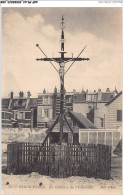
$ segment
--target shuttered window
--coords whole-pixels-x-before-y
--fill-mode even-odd
[[[122,121],[122,110],[117,110],[117,121]]]

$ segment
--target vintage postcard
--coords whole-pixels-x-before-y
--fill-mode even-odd
[[[1,156],[2,185],[1,193],[4,194],[122,194],[122,8],[120,4],[112,4],[109,6],[100,2],[96,2],[96,6],[85,4],[81,2],[76,5],[75,1],[67,3],[61,1],[62,5],[57,6],[57,2],[51,2],[49,7],[36,1],[1,1],[2,21],[1,20],[2,44],[1,54],[2,58],[2,76],[1,115],[1,133],[2,137],[1,144],[2,149]]]

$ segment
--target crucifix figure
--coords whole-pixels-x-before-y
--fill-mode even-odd
[[[43,144],[45,144],[50,134],[50,133],[58,122],[60,122],[60,144],[62,144],[63,138],[63,121],[65,120],[70,129],[73,135],[73,131],[65,115],[64,104],[64,96],[65,92],[64,87],[64,77],[65,75],[71,67],[76,61],[80,61],[89,60],[89,58],[81,58],[79,57],[83,51],[84,51],[86,47],[84,47],[76,58],[73,58],[73,54],[72,57],[64,57],[64,53],[65,55],[66,53],[64,50],[64,41],[65,43],[64,36],[64,29],[65,27],[64,22],[64,18],[62,15],[61,28],[61,51],[59,52],[61,55],[61,57],[56,57],[58,58],[52,57],[54,58],[48,58],[46,54],[44,52],[40,47],[39,44],[36,44],[37,48],[38,47],[45,57],[46,58],[38,58],[35,60],[40,61],[49,61],[50,63],[57,72],[59,74],[60,80],[60,112],[59,116],[58,116],[53,124],[49,127],[47,131],[47,135],[44,140]],[[65,70],[65,63],[72,61],[72,63],[66,71]],[[58,71],[52,62],[53,61],[60,64],[59,65],[59,69]]]
[[[61,63],[60,64],[59,72],[60,80],[61,85],[63,85],[64,81],[64,68],[65,66],[63,62]]]

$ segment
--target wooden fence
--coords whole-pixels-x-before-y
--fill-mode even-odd
[[[89,145],[81,144],[80,146],[71,144],[54,145],[50,145],[46,144],[45,146],[42,146],[42,144],[22,143],[12,143],[7,145],[7,173],[9,174],[13,173],[14,174],[25,174],[33,172],[37,172],[40,174],[44,175],[48,175],[52,177],[63,178],[71,176],[82,176],[93,177],[98,178],[109,179],[111,175],[111,147],[106,145],[102,145],[88,144]]]

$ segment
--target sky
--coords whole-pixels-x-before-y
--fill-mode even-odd
[[[45,88],[47,92],[52,93],[55,86],[60,89],[59,75],[53,68],[49,62],[37,61],[34,59],[44,57],[40,50],[36,46],[37,42],[48,57],[58,57],[60,49],[60,39],[61,33],[60,24],[62,15],[64,16],[65,22],[65,45],[66,57],[71,57],[73,52],[73,56],[76,57],[85,46],[88,45],[80,57],[90,58],[89,61],[76,62],[65,76],[65,89],[69,92],[75,90],[81,92],[82,88],[85,90],[87,89],[92,91],[101,88],[102,92],[109,88],[114,91],[115,85],[119,92],[122,88],[122,8],[2,8],[2,97],[8,97],[10,91],[14,91],[14,96],[18,96],[19,91],[23,91],[26,97],[28,89],[30,91],[33,97],[37,97],[37,93],[42,93],[43,89]],[[66,63],[65,68],[67,69],[71,63]],[[55,67],[58,69],[60,65],[54,63]]]

